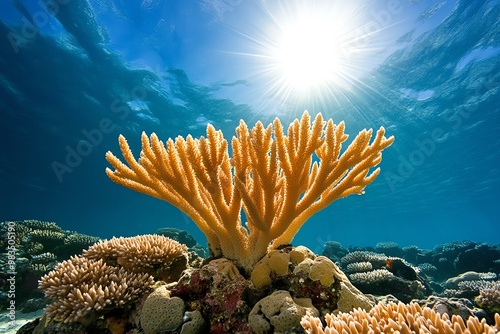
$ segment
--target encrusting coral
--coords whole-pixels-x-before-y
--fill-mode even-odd
[[[231,143],[233,158],[228,157],[228,144],[221,131],[216,131],[212,125],[207,126],[207,136],[196,139],[190,136],[170,139],[163,144],[154,133],[149,137],[143,132],[141,156],[136,160],[125,138],[119,137],[120,148],[127,166],[109,151],[105,156],[115,171],[107,168],[106,173],[114,182],[137,191],[166,201],[176,206],[190,217],[206,236],[211,250],[215,256],[224,255],[248,270],[271,249],[289,243],[307,219],[336,200],[352,194],[362,194],[365,187],[377,177],[380,169],[370,170],[381,162],[381,151],[393,143],[394,137],[385,138],[383,126],[377,132],[371,145],[372,130],[362,130],[341,155],[341,147],[348,137],[344,132],[344,123],[334,124],[331,119],[325,122],[319,113],[312,123],[307,110],[300,118],[291,123],[286,134],[279,118],[265,128],[260,121],[251,129],[241,120]],[[240,220],[242,208],[248,221],[245,228]]]
[[[304,316],[301,321],[301,324],[307,334],[342,333],[348,334],[367,333],[440,333],[444,334],[453,333],[457,334],[464,333],[490,333],[494,334],[500,330],[500,314],[495,314],[495,326],[488,325],[484,319],[479,321],[477,317],[471,316],[465,322],[461,317],[454,315],[450,319],[447,314],[440,315],[440,314],[427,307],[422,308],[418,304],[414,303],[407,304],[390,302],[386,305],[381,302],[368,312],[360,309],[355,309],[348,313],[341,312],[335,315],[329,314],[325,315],[326,326],[324,326],[319,318],[309,315]]]

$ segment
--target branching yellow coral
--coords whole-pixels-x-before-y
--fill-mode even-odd
[[[365,187],[373,181],[379,173],[378,168],[370,173],[370,169],[380,163],[382,150],[391,145],[394,138],[384,136],[385,131],[383,127],[378,130],[371,145],[372,130],[362,130],[341,155],[341,147],[348,137],[344,132],[344,122],[335,125],[331,119],[325,122],[319,113],[312,123],[307,110],[300,119],[289,125],[286,135],[278,117],[266,128],[260,121],[251,129],[241,120],[231,143],[233,158],[228,157],[228,144],[221,131],[216,131],[212,125],[208,125],[205,136],[198,139],[187,136],[161,142],[154,133],[149,137],[142,133],[142,150],[139,159],[135,159],[124,137],[119,137],[120,148],[127,166],[109,151],[105,156],[115,170],[107,169],[106,173],[114,182],[137,191],[169,202],[187,214],[205,234],[214,255],[224,255],[248,269],[270,249],[290,242],[307,219],[336,200],[352,194],[362,194]],[[241,221],[242,208],[248,221],[244,227]],[[320,160],[315,162],[314,155]]]

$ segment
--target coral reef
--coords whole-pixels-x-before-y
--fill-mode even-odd
[[[147,274],[134,273],[128,272],[124,269],[108,265],[102,260],[93,260],[81,256],[72,258],[59,264],[48,274],[42,277],[39,285],[45,296],[51,300],[45,311],[47,316],[66,323],[72,322],[91,323],[104,314],[113,310],[131,307],[145,292],[149,291],[154,282],[153,277]]]
[[[190,235],[187,231],[176,228],[172,228],[168,227],[170,228],[161,228],[156,231],[155,234],[162,235],[171,239],[173,239],[180,243],[185,245],[189,248],[194,247],[197,243],[194,237]]]
[[[433,250],[424,252],[421,262],[427,262],[433,265],[438,269],[434,274],[434,278],[440,280],[459,275],[467,271],[486,272],[500,272],[500,262],[496,260],[500,259],[500,248],[496,246],[468,241],[456,241],[449,243],[436,246]]]
[[[133,322],[134,314],[137,314],[144,331],[148,333],[175,329],[184,324],[184,301],[178,297],[170,298],[170,293],[164,285],[155,285],[155,280],[166,280],[170,282],[176,282],[184,270],[188,268],[187,247],[169,238],[158,235],[142,235],[128,238],[115,238],[97,243],[85,250],[81,256],[73,257],[61,263],[41,279],[39,284],[40,288],[50,300],[45,312],[46,321],[41,325],[44,332],[69,330],[79,327],[77,323],[90,326],[97,331],[107,330],[123,333],[125,326]],[[160,320],[159,311],[168,309],[168,319]],[[190,326],[199,326],[200,321],[195,319]],[[64,329],[60,323],[67,323],[68,327]],[[154,286],[157,288],[149,295]]]
[[[343,257],[340,261],[351,282],[364,293],[379,295],[391,294],[403,302],[408,302],[414,299],[423,298],[432,292],[430,286],[423,276],[418,275],[418,269],[411,266],[404,259],[393,257],[388,257],[384,254],[366,251],[355,251]],[[403,253],[394,250],[395,244],[391,244],[385,243],[391,247],[390,253]]]
[[[348,334],[365,333],[471,333],[494,333],[500,330],[500,315],[496,315],[495,320],[496,324],[491,326],[475,317],[470,317],[464,321],[462,317],[453,315],[451,318],[446,314],[442,315],[426,307],[422,308],[416,303],[411,303],[407,305],[400,303],[390,303],[386,304],[380,303],[368,312],[360,309],[356,309],[348,313],[341,312],[335,315],[329,314],[325,316],[325,323],[324,325],[318,317],[307,315],[301,319],[301,324],[307,333],[315,333],[319,334],[330,333],[344,333]]]
[[[434,276],[435,272],[436,274],[437,269],[435,266],[429,263],[422,263],[417,266],[418,272],[422,273],[428,276]]]
[[[378,176],[382,151],[393,143],[394,137],[385,138],[383,127],[372,137],[372,130],[360,132],[341,155],[342,145],[347,139],[343,123],[335,125],[332,120],[324,121],[320,113],[313,121],[307,112],[290,125],[286,134],[278,118],[266,128],[259,122],[250,130],[242,120],[231,143],[232,159],[229,155],[228,142],[209,124],[206,138],[178,137],[163,143],[154,135],[142,135],[142,149],[139,159],[135,159],[124,137],[118,139],[126,165],[108,151],[106,158],[115,170],[107,169],[107,175],[116,183],[171,203],[188,215],[207,237],[211,257],[203,261],[190,253],[185,245],[159,234],[107,240],[96,243],[78,256],[62,262],[40,280],[40,288],[51,301],[35,328],[36,333],[102,332],[115,334],[150,333],[286,333],[302,331],[300,324],[308,332],[338,331],[348,333],[362,331],[441,331],[470,332],[497,331],[500,325],[500,316],[489,314],[497,308],[498,287],[482,287],[477,290],[476,305],[483,307],[484,314],[471,308],[467,300],[427,297],[432,291],[423,270],[439,277],[443,268],[457,271],[457,275],[470,266],[473,256],[485,256],[478,268],[489,268],[495,274],[498,263],[498,248],[468,242],[447,244],[432,251],[423,251],[415,247],[400,248],[396,243],[383,242],[370,249],[346,249],[333,241],[325,251],[335,259],[317,255],[305,247],[292,247],[290,242],[307,219],[336,200],[352,194],[360,194]],[[40,272],[57,259],[59,247],[84,244],[88,239],[76,236],[70,237],[55,225],[26,223],[15,232],[27,237],[32,260],[18,263]],[[192,246],[194,241],[179,229],[158,231],[184,240]],[[348,277],[334,261],[340,262]],[[244,226],[242,216],[249,220]],[[32,225],[42,226],[34,231]],[[424,306],[411,301],[416,299]]]
[[[386,262],[388,258],[386,255],[373,252],[369,251],[355,251],[347,254],[340,260],[341,266],[345,267],[350,264],[354,263],[365,262],[369,262],[372,264],[372,268],[379,268],[384,267]]]
[[[41,304],[42,293],[37,288],[39,279],[55,267],[58,262],[68,259],[70,256],[80,254],[82,250],[101,239],[69,231],[65,231],[55,223],[35,220],[26,220],[22,221],[7,221],[0,223],[0,235],[5,235],[5,238],[0,238],[0,305],[3,309],[8,304],[7,292],[10,284],[5,284],[8,278],[15,276],[16,299],[16,309],[23,312],[30,312],[35,305]],[[17,273],[13,275],[8,273]]]
[[[238,270],[234,263],[224,258],[212,260],[200,268],[191,268],[186,271],[176,285],[172,287],[170,295],[179,297],[184,300],[189,311],[198,310],[207,321],[211,333],[225,333],[230,332],[249,333],[266,329],[280,332],[281,328],[275,325],[276,319],[282,319],[278,322],[287,328],[297,327],[301,316],[305,314],[303,307],[313,307],[319,315],[335,310],[350,310],[354,307],[371,308],[373,303],[353,286],[336,265],[325,257],[317,256],[308,249],[302,246],[294,248],[290,246],[272,251],[257,263],[249,278],[245,277],[245,272]],[[283,294],[274,294],[278,291],[285,291],[290,296],[272,309],[282,310],[273,314],[268,307],[271,300],[282,299]],[[288,319],[289,325],[282,324],[284,319]]]
[[[349,138],[344,132],[344,123],[334,124],[331,119],[325,122],[319,113],[312,123],[307,110],[300,118],[291,123],[286,134],[280,121],[277,117],[271,126],[264,127],[260,121],[251,129],[241,120],[231,144],[233,158],[228,157],[228,144],[220,131],[216,131],[212,125],[207,126],[207,136],[199,139],[178,137],[162,143],[154,133],[149,137],[143,132],[141,157],[135,159],[125,138],[119,137],[120,148],[128,167],[109,151],[105,156],[115,170],[107,169],[106,173],[114,182],[137,191],[166,201],[176,206],[191,218],[206,236],[212,254],[234,260],[248,271],[267,251],[289,243],[307,219],[336,200],[352,194],[362,194],[366,186],[373,182],[380,172],[379,168],[369,171],[381,162],[381,152],[393,143],[394,137],[386,138],[383,126],[378,130],[371,145],[372,130],[362,130],[341,155],[342,144]],[[245,228],[241,220],[242,209],[248,221]]]
[[[206,323],[202,316],[200,311],[197,310],[193,311],[188,311],[184,313],[183,324],[180,331],[180,334],[188,334],[205,333],[206,329]]]
[[[91,259],[80,256],[77,261],[88,261],[87,268],[93,266],[104,273],[101,282],[87,281],[83,283],[78,281],[84,271],[93,276],[94,270],[68,269],[66,277],[62,272],[67,270],[52,271],[51,277],[59,277],[59,281],[54,280],[48,288],[49,294],[60,291],[52,300],[43,318],[26,326],[26,333],[43,333],[108,332],[120,334],[169,332],[167,333],[283,333],[302,332],[300,318],[306,331],[314,327],[319,333],[331,324],[327,320],[335,317],[336,330],[341,327],[348,333],[370,328],[375,330],[404,330],[420,325],[420,332],[429,332],[430,326],[443,329],[450,328],[458,333],[471,329],[478,333],[497,330],[499,317],[493,314],[498,296],[498,287],[494,281],[463,281],[458,283],[458,288],[469,293],[467,298],[423,296],[406,305],[397,303],[410,296],[398,295],[398,290],[405,290],[397,284],[374,296],[364,295],[356,288],[363,279],[367,287],[378,284],[371,274],[379,272],[384,276],[418,284],[418,279],[411,281],[420,271],[405,260],[373,252],[356,249],[338,260],[352,279],[352,283],[334,262],[323,256],[318,256],[305,247],[284,246],[269,252],[255,264],[250,274],[237,266],[237,262],[224,258],[191,261],[185,266],[181,276],[167,275],[168,282],[150,276],[142,292],[134,282],[129,285],[136,292],[114,297],[101,297],[107,286],[118,285],[105,280],[113,276],[113,282],[128,275],[150,275],[132,271],[136,266],[125,267],[118,264],[131,261],[118,261],[118,248],[136,243],[130,241],[115,241],[104,247],[105,241],[86,254],[94,254]],[[175,270],[171,265],[162,266],[165,255],[158,254],[148,257],[147,252],[140,257],[145,261],[151,261],[156,269]],[[152,238],[141,236],[136,241],[155,244],[163,237],[157,235]],[[69,280],[79,292],[66,293]],[[137,249],[145,250],[159,249],[150,246],[141,246]],[[151,273],[151,267],[142,264],[141,269]],[[106,270],[120,270],[118,274],[105,273]],[[186,249],[184,245],[181,257],[186,258]],[[422,262],[430,258],[418,255]],[[380,301],[373,312],[375,300]],[[56,290],[55,285],[60,285],[62,289]],[[364,318],[353,316],[362,313]],[[336,249],[343,253],[341,246]],[[424,254],[419,249],[416,254]],[[99,253],[104,257],[97,259]]]
[[[473,299],[480,294],[480,290],[484,288],[490,288],[495,281],[481,280],[466,280],[464,281],[458,282],[457,287],[458,288],[446,289],[442,292],[443,296],[449,297],[453,297]]]
[[[419,290],[426,295],[430,292],[438,296],[474,299],[479,293],[478,285],[481,281],[494,280],[500,273],[500,263],[498,255],[500,251],[500,247],[496,245],[480,244],[469,241],[457,241],[436,246],[431,250],[420,249],[416,246],[409,246],[397,249],[397,244],[389,242],[380,243],[375,247],[352,247],[347,249],[337,242],[330,241],[325,243],[323,254],[338,262],[355,285],[364,292],[377,295],[392,294],[407,302],[414,298],[423,298]],[[417,289],[418,294],[406,293],[406,297],[398,295],[398,286],[404,287],[401,283],[391,287],[389,283],[382,289],[376,281],[384,281],[383,277],[389,279],[388,260],[392,260],[393,271],[399,278],[410,277],[416,273],[417,279],[426,290]],[[401,254],[402,258],[392,257],[382,253],[375,252],[376,249],[392,254]],[[473,261],[469,254],[475,254],[481,257],[480,261]],[[473,271],[477,267],[489,269],[482,272]],[[401,270],[407,271],[406,276]],[[368,276],[373,276],[371,281]],[[408,280],[407,284],[413,280]]]
[[[58,259],[66,259],[73,255],[80,254],[83,250],[92,245],[102,240],[98,237],[77,233],[72,233],[65,236],[63,240],[63,245],[55,249],[54,252],[57,255]]]

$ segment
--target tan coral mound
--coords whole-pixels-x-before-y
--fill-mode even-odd
[[[336,315],[328,314],[325,316],[326,328],[321,322],[319,318],[308,315],[304,316],[301,321],[302,326],[308,334],[322,334],[326,333],[330,334],[385,333],[421,333],[444,334],[477,333],[497,333],[500,329],[500,314],[495,315],[495,326],[489,326],[484,320],[480,321],[475,317],[471,317],[465,322],[461,317],[453,315],[451,320],[447,314],[441,315],[427,307],[422,308],[416,303],[405,304],[401,303],[396,304],[391,302],[386,305],[382,303],[377,304],[371,311],[367,312],[360,309],[355,309],[348,313],[341,312]]]
[[[228,153],[228,144],[221,131],[216,131],[212,125],[207,125],[206,136],[198,139],[188,136],[184,138],[180,136],[162,143],[154,133],[149,137],[143,132],[141,156],[136,160],[125,138],[119,136],[119,144],[125,163],[110,152],[105,155],[114,170],[107,168],[106,173],[114,182],[137,191],[166,201],[179,208],[193,220],[206,236],[211,250],[216,257],[222,255],[237,262],[248,270],[271,249],[290,243],[306,220],[335,201],[352,194],[362,194],[366,186],[375,180],[380,171],[376,166],[381,162],[383,150],[392,144],[394,137],[386,138],[384,127],[379,128],[371,144],[372,130],[362,130],[341,155],[342,145],[349,137],[344,132],[344,123],[334,124],[332,120],[325,121],[319,113],[312,122],[307,112],[290,124],[286,133],[279,119],[266,127],[259,121],[250,129],[241,121],[231,142],[232,159]],[[248,220],[245,228],[241,220],[241,209]]]
[[[140,324],[145,334],[154,334],[162,332],[173,331],[181,327],[183,321],[183,317],[185,309],[184,302],[180,297],[170,297],[170,291],[164,286],[160,286],[153,291],[146,299],[141,310],[140,317]]]
[[[313,306],[310,298],[293,298],[288,291],[278,290],[258,301],[251,311],[248,318],[249,323],[254,333],[258,334],[275,333],[289,333],[298,323],[303,316],[307,314],[319,315],[319,311]]]
[[[39,282],[39,287],[52,302],[47,307],[45,312],[49,317],[66,323],[91,321],[103,311],[125,307],[135,302],[145,293],[149,291],[154,282],[153,277],[148,274],[143,274],[127,272],[125,269],[107,265],[103,260],[93,260],[83,257],[72,257],[68,260],[61,262],[49,273],[41,278]]]
[[[119,265],[133,272],[151,272],[155,266],[162,266],[167,267],[177,259],[184,256],[187,251],[187,246],[167,237],[159,235],[141,235],[139,236],[114,238],[96,243],[83,252],[84,257],[95,260],[102,259],[109,263]]]
[[[476,304],[485,309],[491,313],[500,312],[500,281],[495,281],[493,282],[489,282],[485,284],[483,282],[483,286],[479,290],[479,295],[475,299]]]

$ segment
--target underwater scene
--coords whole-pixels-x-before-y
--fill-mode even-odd
[[[186,1],[164,0],[13,0],[0,2],[0,333],[106,333],[110,334],[213,333],[494,333],[500,332],[500,72],[500,1],[448,0],[206,0]]]

